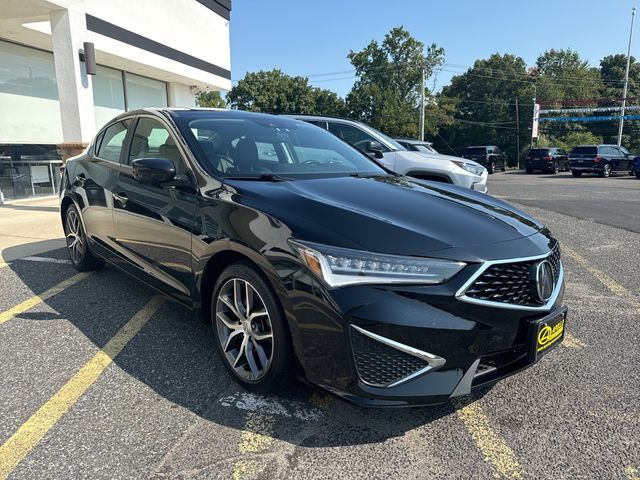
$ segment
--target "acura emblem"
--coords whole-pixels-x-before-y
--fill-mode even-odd
[[[543,260],[533,267],[535,270],[535,295],[537,300],[542,303],[547,302],[552,295],[554,288],[554,281],[553,270],[550,262],[546,260]]]

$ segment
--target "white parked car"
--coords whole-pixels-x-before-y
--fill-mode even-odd
[[[289,117],[304,121],[316,125],[329,131],[367,154],[372,156],[385,167],[397,173],[421,179],[450,183],[486,193],[487,170],[478,163],[461,158],[423,152],[410,151],[388,136],[362,123],[346,119],[322,116],[300,115],[289,115]]]

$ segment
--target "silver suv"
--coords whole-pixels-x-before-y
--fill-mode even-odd
[[[373,157],[385,167],[397,173],[421,179],[450,183],[486,193],[487,171],[484,167],[475,162],[461,158],[425,152],[409,151],[399,143],[386,135],[362,123],[346,119],[322,116],[300,115],[289,115],[289,117],[307,122],[327,130],[367,154]]]

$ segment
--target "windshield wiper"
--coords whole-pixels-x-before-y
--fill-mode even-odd
[[[274,182],[289,181],[294,179],[283,177],[270,173],[263,173],[253,176],[249,175],[227,176],[226,179],[229,180],[257,181],[265,181]]]

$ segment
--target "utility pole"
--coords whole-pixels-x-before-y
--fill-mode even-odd
[[[421,68],[421,79],[420,83],[421,93],[420,98],[421,106],[420,110],[419,133],[419,140],[424,141],[425,116],[425,69],[423,65]]]
[[[516,96],[515,102],[516,124],[516,152],[517,164],[519,170],[520,168],[520,149],[519,126],[519,114],[518,99]]]
[[[632,9],[632,14],[630,32],[628,46],[627,60],[626,67],[622,102],[621,113],[618,132],[617,143],[618,146],[621,146],[623,128],[626,102],[628,83],[630,64],[630,52],[632,44],[632,39],[634,23],[634,19],[636,11],[635,5]]]

